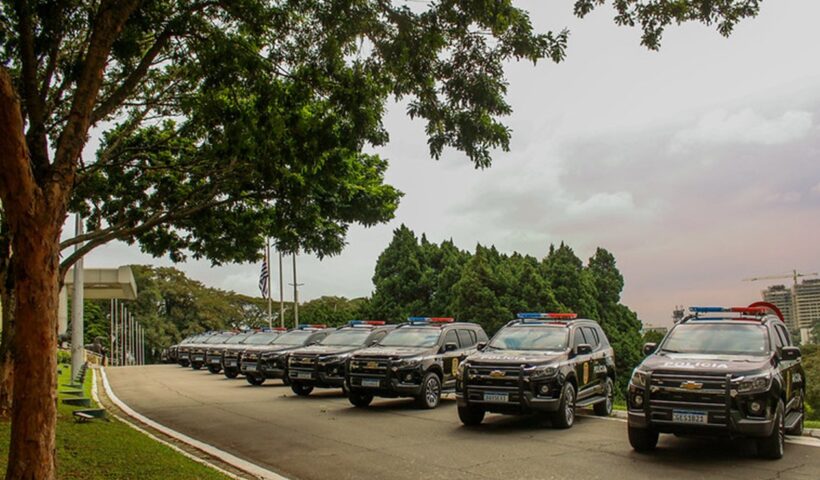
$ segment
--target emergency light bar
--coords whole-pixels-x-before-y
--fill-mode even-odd
[[[689,307],[690,312],[697,314],[700,313],[737,313],[755,315],[765,315],[767,311],[767,307]]]
[[[534,319],[543,320],[551,319],[556,320],[571,320],[577,318],[577,314],[573,313],[518,313],[517,318],[524,320],[536,320]]]
[[[310,329],[308,328],[315,329],[323,329],[328,327],[324,324],[302,324],[297,327],[297,328],[301,330]]]
[[[455,321],[455,319],[450,317],[410,317],[406,320],[411,324],[418,324],[441,323],[451,323]]]
[[[361,320],[352,320],[348,322],[348,326],[377,326],[384,325],[387,323],[382,320],[369,320],[365,321]]]

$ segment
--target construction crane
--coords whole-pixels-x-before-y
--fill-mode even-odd
[[[766,280],[785,279],[792,278],[794,287],[791,295],[792,301],[793,323],[796,328],[800,326],[799,313],[797,307],[797,293],[798,279],[802,277],[811,277],[820,275],[818,272],[808,273],[803,273],[793,270],[791,274],[754,277],[743,279],[743,281],[751,281],[749,282]]]

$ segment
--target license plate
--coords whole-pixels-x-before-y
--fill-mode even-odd
[[[676,423],[691,424],[708,424],[708,417],[705,412],[697,411],[673,410],[672,420]]]
[[[237,364],[238,363],[234,360],[228,360],[226,363],[227,366],[235,367]]]
[[[194,356],[193,359],[195,361],[203,361],[204,359],[204,357],[202,356]]]
[[[185,353],[181,353],[180,356],[180,358],[184,359],[188,359],[189,358],[189,354]]]
[[[378,379],[363,379],[362,382],[362,386],[365,387],[376,387],[376,388],[380,387],[380,380]]]
[[[220,359],[216,358],[212,358],[210,361],[211,364],[218,364],[220,363]]]
[[[246,364],[244,367],[245,370],[250,372],[254,372],[258,369],[257,368],[256,364]]]
[[[312,373],[310,372],[302,372],[296,371],[298,372],[294,372],[294,378],[299,379],[312,379]]]
[[[490,402],[507,403],[509,400],[509,394],[505,393],[484,393],[483,397],[484,401]]]

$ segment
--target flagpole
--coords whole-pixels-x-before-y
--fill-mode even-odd
[[[284,317],[284,291],[283,268],[283,259],[281,251],[278,251],[279,269],[279,291],[280,295],[279,300],[279,311],[280,327],[285,328]]]
[[[266,247],[266,263],[268,271],[267,282],[267,301],[268,312],[267,310],[269,328],[272,328],[272,289],[272,285],[270,273],[270,240],[268,236],[266,239],[267,244]]]

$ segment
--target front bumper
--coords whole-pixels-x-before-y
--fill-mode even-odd
[[[206,364],[210,366],[222,366],[222,356],[220,355],[215,355],[210,354],[206,355]]]
[[[288,375],[291,381],[320,388],[342,388],[345,384],[345,367],[343,362],[327,364],[309,363],[305,360],[288,366]]]
[[[421,394],[422,388],[421,383],[405,383],[396,378],[351,376],[349,382],[348,388],[352,390],[363,392],[376,396],[392,398],[393,397],[415,397]],[[378,384],[374,383],[378,380]]]
[[[230,369],[235,370],[240,368],[240,363],[238,357],[223,357],[222,361],[222,365],[224,369]]]

